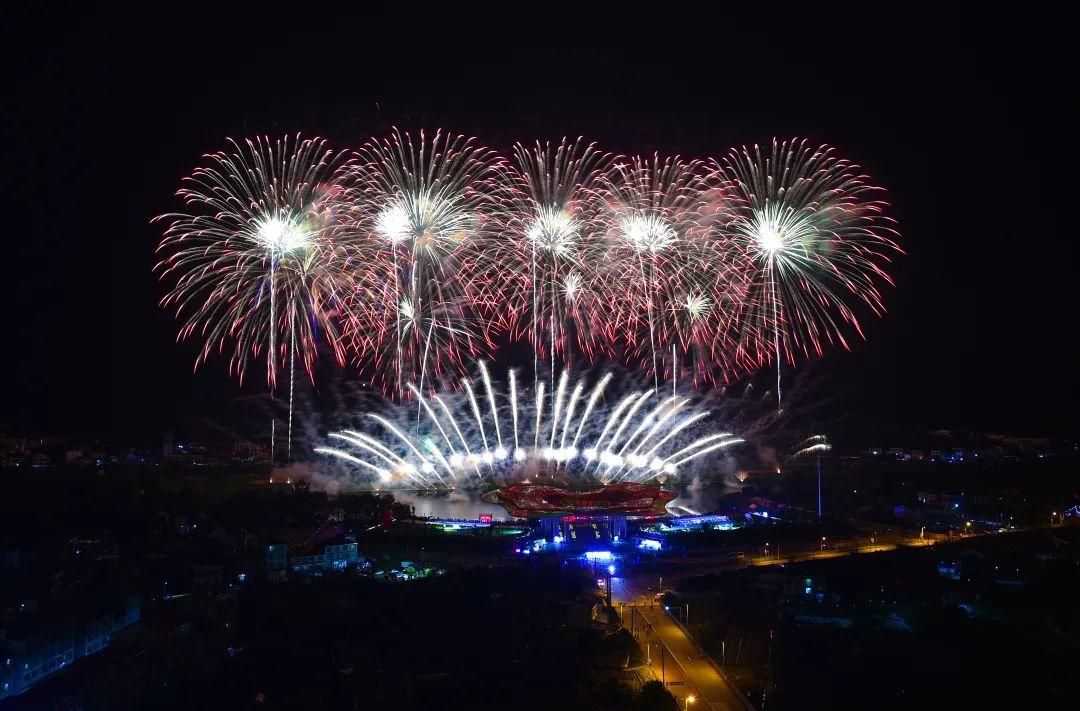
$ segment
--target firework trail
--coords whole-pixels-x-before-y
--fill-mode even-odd
[[[806,438],[796,445],[796,449],[791,455],[791,459],[796,459],[813,454],[817,455],[831,451],[832,447],[825,435],[818,434],[810,436]]]
[[[387,139],[370,141],[354,155],[329,150],[321,139],[252,139],[207,157],[179,192],[189,211],[157,217],[168,222],[155,271],[173,284],[162,302],[181,319],[180,340],[196,336],[202,341],[196,367],[215,350],[229,353],[229,371],[243,377],[251,363],[265,357],[272,399],[280,366],[289,364],[288,452],[291,457],[295,362],[309,373],[324,340],[340,363],[349,355],[393,398],[417,399],[413,439],[439,419],[449,440],[458,442],[477,473],[491,460],[544,461],[543,452],[577,448],[589,416],[608,417],[601,440],[640,437],[637,417],[660,418],[680,401],[678,382],[725,384],[769,363],[776,363],[776,410],[780,413],[783,362],[820,354],[834,342],[847,349],[847,329],[863,334],[855,310],[883,314],[881,283],[892,284],[885,268],[900,248],[877,191],[855,165],[805,141],[773,141],[771,150],[743,148],[709,164],[677,158],[617,158],[582,140],[515,146],[512,162],[464,137],[441,133],[414,136],[394,130]],[[459,380],[477,356],[493,349],[503,331],[533,344],[533,392],[519,392],[517,374],[510,374],[509,408],[495,396],[487,370],[481,366],[479,385]],[[557,356],[568,370],[576,354],[590,362],[619,357],[651,378],[652,386],[608,411],[585,381],[557,375]],[[609,467],[620,451],[601,441],[590,470],[615,479],[636,467]],[[431,383],[451,379],[469,395],[470,418],[459,417],[454,397],[430,393]],[[439,477],[450,474],[426,444],[418,448]],[[661,379],[671,382],[669,405],[646,402],[659,394]],[[440,454],[458,472],[447,449]]]
[[[339,361],[344,357],[331,306],[347,283],[342,249],[331,237],[346,154],[328,149],[323,139],[272,139],[261,137],[240,143],[229,139],[230,151],[205,155],[206,164],[196,169],[177,193],[191,212],[166,214],[154,219],[169,222],[157,251],[163,256],[153,269],[174,284],[160,304],[175,311],[182,324],[177,340],[198,336],[203,341],[196,367],[215,350],[230,350],[229,371],[242,379],[252,361],[266,355],[268,383],[273,397],[279,363],[287,357],[290,372],[289,451],[291,457],[292,376],[297,353],[310,374],[321,330]],[[271,444],[273,453],[274,426],[272,419]]]
[[[727,344],[741,300],[745,293],[744,265],[723,232],[731,218],[731,193],[701,162],[655,156],[651,160],[638,157],[616,166],[607,176],[603,220],[605,232],[604,277],[604,302],[611,331],[627,346],[627,355],[653,377],[654,385],[663,377],[675,382],[685,367],[692,382],[726,380],[737,368]]]
[[[895,241],[894,221],[883,214],[886,204],[871,197],[881,189],[871,186],[857,165],[836,156],[830,146],[813,147],[804,140],[774,141],[769,152],[760,148],[732,150],[717,168],[738,191],[746,206],[733,223],[731,235],[754,264],[752,289],[745,301],[741,347],[751,360],[762,363],[775,360],[777,371],[777,405],[781,404],[780,377],[782,360],[794,363],[797,353],[822,355],[825,345],[836,343],[849,348],[843,332],[845,323],[863,336],[857,317],[845,298],[865,304],[877,316],[885,311],[878,285],[893,282],[883,268],[895,253],[903,253]]]
[[[591,360],[599,347],[609,346],[609,339],[595,329],[600,304],[596,300],[596,279],[602,250],[597,185],[614,158],[579,138],[572,142],[564,139],[557,145],[536,142],[531,148],[518,143],[514,148],[514,159],[503,175],[506,204],[499,237],[477,256],[475,273],[485,288],[485,304],[496,307],[492,317],[516,337],[526,337],[534,348],[534,381],[540,377],[539,360],[545,356],[550,360],[549,377],[553,383],[556,354],[566,354],[573,345]]]
[[[605,484],[621,481],[665,480],[693,462],[744,440],[722,431],[688,439],[686,434],[710,414],[694,408],[691,395],[661,396],[653,390],[637,391],[624,396],[614,409],[598,404],[612,380],[611,373],[590,384],[583,378],[570,390],[570,372],[561,373],[552,410],[544,410],[543,380],[537,383],[534,411],[527,411],[528,398],[520,398],[512,370],[506,395],[497,392],[483,364],[479,364],[481,393],[477,394],[474,381],[463,379],[464,398],[448,393],[428,397],[414,385],[408,384],[426,416],[424,430],[413,437],[390,416],[373,413],[366,414],[369,430],[347,429],[329,435],[332,445],[315,449],[373,473],[381,484],[421,488],[456,487],[490,476],[506,477],[531,472],[554,474],[561,469],[580,477],[593,475]]]
[[[437,131],[429,137],[422,131],[416,139],[395,129],[388,139],[370,141],[361,148],[353,165],[348,196],[354,217],[352,228],[360,247],[355,266],[355,297],[345,305],[345,329],[354,357],[398,396],[406,393],[405,382],[416,381],[422,389],[426,379],[459,370],[464,360],[489,347],[489,330],[470,306],[477,288],[468,269],[468,255],[483,246],[501,213],[497,181],[502,161],[491,151],[475,144],[473,139]]]

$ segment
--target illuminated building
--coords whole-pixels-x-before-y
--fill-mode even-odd
[[[582,517],[631,516],[658,517],[666,514],[666,504],[676,498],[676,492],[665,490],[657,486],[633,482],[626,482],[595,489],[578,491],[540,484],[520,484],[502,488],[485,494],[481,497],[483,501],[503,506],[511,516],[524,517],[576,516]]]
[[[288,545],[281,542],[275,542],[266,545],[266,568],[267,578],[271,580],[284,580],[286,571],[288,564]]]
[[[289,562],[289,569],[295,573],[320,573],[324,571],[343,570],[351,565],[356,565],[359,561],[358,547],[356,542],[346,542],[342,543],[325,545],[323,553],[293,556]]]
[[[48,625],[35,626],[28,623],[19,624],[13,629],[5,628],[0,639],[0,699],[8,698],[22,693],[71,663],[107,647],[119,631],[136,623],[140,618],[140,604],[137,597],[129,596],[117,605],[106,608],[104,613],[99,609],[49,621]]]

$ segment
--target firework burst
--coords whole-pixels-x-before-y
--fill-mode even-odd
[[[734,257],[721,229],[729,219],[731,197],[712,171],[707,171],[701,162],[655,156],[651,159],[636,158],[611,170],[605,189],[606,203],[602,217],[605,227],[604,280],[606,295],[602,301],[607,306],[612,331],[626,344],[629,356],[653,376],[654,383],[665,377],[676,383],[680,376],[714,381],[728,377],[733,368],[729,350],[724,347],[743,289],[741,263]]]
[[[527,338],[533,345],[536,358],[533,370],[539,372],[539,359],[550,357],[552,378],[556,353],[566,355],[573,346],[590,358],[610,340],[596,331],[597,313],[601,307],[596,300],[596,281],[601,249],[597,184],[612,163],[612,156],[579,138],[573,143],[565,139],[557,145],[537,143],[531,147],[516,144],[513,162],[504,175],[506,206],[500,234],[477,259],[476,273],[485,277],[477,280],[491,290],[487,303],[494,307],[492,316],[515,336]]]
[[[331,235],[346,155],[330,150],[322,139],[259,138],[241,143],[230,140],[231,150],[205,156],[207,164],[196,169],[178,192],[190,212],[165,214],[156,219],[169,222],[157,252],[163,256],[154,269],[173,285],[160,304],[175,311],[182,323],[178,340],[196,336],[203,340],[196,367],[215,351],[230,351],[229,370],[242,379],[253,359],[266,355],[268,382],[273,390],[280,361],[289,360],[291,402],[293,365],[297,354],[310,374],[320,330],[340,361],[343,356],[335,321],[331,317],[333,304],[346,282],[344,254]]]
[[[329,150],[321,139],[251,139],[209,156],[178,191],[188,211],[159,217],[168,222],[155,269],[172,286],[162,302],[181,320],[179,339],[200,338],[196,367],[215,350],[228,353],[230,372],[242,376],[264,357],[272,394],[281,365],[289,363],[290,419],[295,360],[309,372],[324,340],[340,363],[350,355],[385,393],[416,400],[414,433],[442,416],[429,384],[452,380],[472,396],[472,383],[459,381],[478,356],[493,349],[502,332],[532,343],[535,421],[533,448],[519,442],[516,376],[511,375],[515,446],[505,451],[543,461],[539,423],[545,409],[553,422],[586,411],[587,387],[556,378],[556,363],[622,358],[651,379],[655,392],[666,379],[676,400],[682,381],[726,383],[768,363],[776,363],[779,406],[782,362],[822,354],[832,343],[848,348],[849,331],[862,335],[859,315],[884,313],[881,285],[892,283],[885,269],[899,249],[885,205],[858,166],[806,141],[773,141],[771,149],[739,149],[712,163],[677,158],[617,158],[582,140],[516,146],[509,162],[469,138],[440,132],[414,136],[394,130],[387,139],[370,141],[353,155]],[[419,450],[436,472],[458,471]],[[481,369],[493,417],[497,411],[486,370]],[[473,399],[470,406],[479,424],[484,402]],[[484,453],[502,460],[499,447],[488,448],[483,430]],[[444,427],[462,420],[447,411]],[[504,446],[496,416],[494,437]],[[561,451],[550,436],[547,449]]]
[[[455,371],[465,359],[488,347],[488,329],[471,305],[478,291],[469,268],[469,255],[478,251],[496,225],[501,212],[497,182],[501,160],[491,151],[475,144],[473,139],[437,132],[429,138],[422,131],[417,139],[395,129],[389,139],[368,142],[359,152],[352,171],[349,196],[356,253],[354,296],[345,305],[347,332],[355,358],[398,396],[407,393],[404,384]]]
[[[690,437],[710,413],[695,407],[693,395],[663,395],[650,388],[629,391],[614,384],[610,373],[592,382],[580,377],[572,387],[570,371],[563,371],[556,384],[552,382],[553,405],[547,407],[543,381],[538,382],[533,394],[519,393],[515,372],[510,372],[505,393],[497,391],[483,362],[478,364],[479,382],[467,378],[460,382],[461,391],[425,396],[414,384],[408,384],[425,415],[422,428],[414,434],[411,414],[366,414],[366,428],[344,430],[330,435],[332,445],[315,450],[356,466],[375,476],[381,484],[423,488],[460,486],[490,477],[508,479],[565,474],[578,480],[594,478],[605,484],[627,481],[640,482],[674,477],[703,457],[744,441],[724,431]],[[604,401],[605,395],[613,395],[613,406]]]
[[[894,240],[893,221],[883,214],[886,203],[871,198],[879,189],[869,184],[857,165],[836,156],[829,146],[814,147],[805,141],[774,141],[769,152],[760,148],[732,150],[719,168],[738,191],[746,206],[733,223],[732,237],[752,263],[752,287],[744,302],[740,348],[749,360],[762,364],[773,360],[777,367],[777,398],[780,402],[780,367],[783,360],[794,363],[797,354],[820,355],[828,344],[838,343],[846,349],[845,324],[863,336],[858,318],[848,301],[862,303],[878,316],[884,312],[879,284],[893,284],[884,267],[895,253],[903,252]]]
[[[268,353],[268,377],[272,383],[285,348],[296,348],[308,368],[316,354],[317,331],[321,326],[337,353],[338,343],[327,305],[341,284],[342,256],[329,233],[344,162],[344,154],[331,151],[321,139],[298,140],[258,138],[240,143],[230,140],[232,151],[206,155],[208,165],[197,168],[178,194],[193,212],[165,214],[156,219],[170,222],[158,250],[164,257],[154,266],[163,279],[175,282],[161,304],[174,309],[183,323],[179,336],[182,340],[197,334],[204,340],[197,364],[232,343],[230,371],[242,377],[253,359],[263,352]]]

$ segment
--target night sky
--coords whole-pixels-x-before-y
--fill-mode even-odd
[[[866,322],[867,342],[854,341],[853,353],[830,353],[822,367],[843,378],[848,411],[890,433],[954,426],[1022,434],[1070,434],[1076,389],[1074,260],[1076,249],[1072,127],[1066,107],[1077,78],[1061,17],[1046,17],[880,19],[870,28],[832,26],[827,34],[793,26],[781,33],[758,23],[761,38],[730,29],[708,42],[685,40],[663,51],[633,34],[609,38],[611,46],[581,49],[455,41],[452,37],[385,49],[369,44],[383,33],[355,33],[301,29],[284,17],[263,32],[216,27],[212,17],[184,26],[142,18],[9,17],[3,41],[7,107],[2,113],[5,278],[0,281],[6,315],[1,429],[155,438],[175,420],[220,411],[224,400],[265,388],[258,375],[241,387],[226,378],[222,359],[192,374],[195,343],[176,345],[174,317],[155,306],[164,290],[150,270],[161,231],[149,218],[181,206],[172,194],[204,153],[224,148],[225,136],[295,133],[326,136],[337,147],[356,146],[396,125],[407,130],[442,128],[474,136],[504,153],[515,142],[583,135],[613,152],[721,156],[730,146],[792,136],[833,144],[887,189],[908,255],[895,263],[896,288],[885,291],[888,316]]]

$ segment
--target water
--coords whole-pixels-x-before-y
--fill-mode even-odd
[[[457,490],[446,496],[421,496],[413,492],[405,491],[392,491],[395,500],[413,506],[416,516],[453,519],[477,519],[482,514],[491,514],[494,521],[512,520],[502,507],[480,501],[478,492],[470,492]],[[681,489],[677,498],[668,504],[668,512],[672,515],[686,515],[690,513],[705,513],[696,497]],[[684,505],[689,511],[682,508]]]
[[[453,519],[477,519],[482,514],[491,514],[493,519],[499,521],[512,520],[502,507],[480,501],[478,492],[465,492],[455,491],[446,496],[421,496],[413,492],[401,491],[392,491],[395,500],[413,506],[416,516]]]

